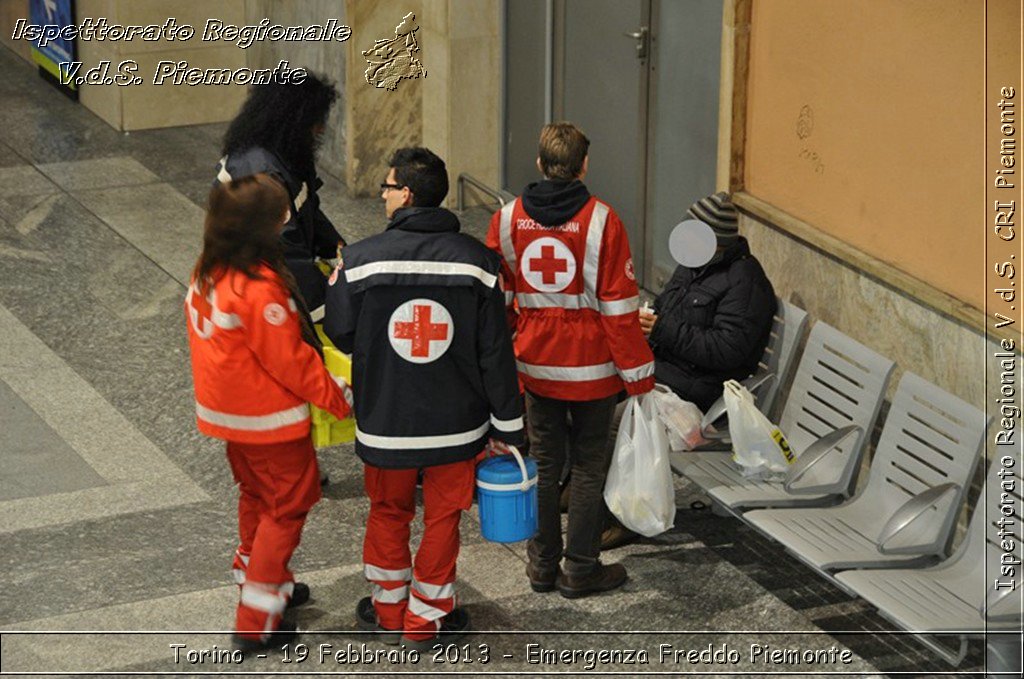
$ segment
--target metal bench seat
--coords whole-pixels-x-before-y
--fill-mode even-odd
[[[732,460],[731,452],[707,452],[681,453],[677,460],[687,460],[682,472],[709,493],[716,506],[737,514],[751,508],[833,504],[852,494],[861,458],[885,395],[895,363],[825,323],[817,322],[812,329],[793,381],[779,425],[798,457],[786,481],[771,482],[746,478]]]
[[[1004,551],[1001,545],[1002,539],[1009,539],[1019,548],[1022,544],[1021,517],[1016,513],[1005,526],[999,526],[1002,485],[1009,478],[1014,482],[1008,498],[1019,509],[1024,501],[1019,459],[1007,476],[999,477],[1002,466],[997,458],[990,466],[986,485],[974,510],[965,538],[952,557],[933,567],[918,569],[851,570],[838,573],[835,578],[846,588],[875,606],[881,614],[903,629],[914,632],[920,641],[955,665],[965,657],[968,638],[977,637],[988,631],[1015,631],[1019,650],[1021,623],[1021,578],[1019,569],[1015,578],[1003,576],[998,567]],[[952,651],[933,637],[939,634],[956,634],[960,647]],[[1016,581],[1016,588],[994,589],[995,579],[1005,582]],[[1013,636],[1008,636],[1005,642],[1014,644]]]
[[[910,372],[903,375],[889,411],[864,489],[854,498],[836,507],[753,510],[742,515],[744,520],[766,535],[782,543],[794,555],[830,579],[834,570],[923,565],[936,562],[947,553],[955,520],[975,470],[988,420],[983,412]]]

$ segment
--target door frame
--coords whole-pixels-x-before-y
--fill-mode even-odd
[[[718,149],[715,173],[716,191],[739,191],[743,185],[742,153],[745,129],[746,70],[752,0],[721,0],[723,7],[721,34],[721,55],[717,144]],[[649,113],[657,95],[657,82],[651,73],[658,67],[656,47],[660,29],[658,22],[662,0],[640,0],[641,24],[649,30],[648,54],[640,71],[641,79],[637,104],[640,127],[637,138],[639,162],[635,186],[638,242],[631,243],[635,255],[640,254],[643,265],[636,270],[640,287],[650,291],[660,290],[672,271],[658,271],[654,261],[656,245],[652,224],[651,188],[648,181],[654,170],[654,150],[657,142],[657,125]],[[567,0],[545,0],[545,71],[544,75],[545,123],[564,118],[565,50],[564,46]],[[501,97],[501,183],[504,188],[508,183],[506,161],[507,117],[504,82]],[[502,0],[501,56],[507,58],[506,16],[509,0]],[[503,63],[501,71],[504,80],[507,64]]]

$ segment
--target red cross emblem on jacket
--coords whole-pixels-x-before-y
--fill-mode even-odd
[[[389,339],[393,349],[405,360],[415,363],[425,363],[434,361],[444,354],[452,342],[454,331],[454,325],[450,314],[444,306],[437,302],[427,299],[415,299],[406,302],[395,309],[389,322]]]
[[[569,247],[558,238],[550,237],[542,237],[533,241],[525,248],[522,259],[522,273],[525,279],[534,289],[545,292],[559,292],[568,287],[575,277],[577,266],[575,258]]]
[[[188,297],[189,315],[193,328],[199,337],[206,339],[210,337],[214,329],[213,314],[213,306],[210,300],[200,294],[195,289],[191,289]]]

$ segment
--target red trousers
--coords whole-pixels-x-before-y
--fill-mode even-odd
[[[424,532],[413,564],[409,548],[410,524],[415,515],[415,498],[418,469],[387,469],[365,466],[364,474],[365,488],[371,504],[364,544],[364,570],[366,578],[373,583],[373,600],[380,627],[391,630],[403,629],[406,637],[416,640],[427,639],[437,634],[443,617],[454,609],[456,566],[460,545],[459,523],[462,511],[470,509],[475,481],[475,459],[423,468]]]
[[[318,468],[314,449],[309,437],[292,441],[272,444],[253,444],[227,441],[227,456],[240,491],[238,510],[240,544],[236,552],[233,567],[235,579],[242,588],[236,616],[236,629],[242,637],[259,638],[277,628],[293,589],[293,576],[287,565],[299,542],[307,514],[321,497]]]

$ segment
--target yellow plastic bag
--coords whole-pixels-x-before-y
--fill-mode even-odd
[[[349,417],[341,420],[314,405],[310,404],[311,418],[311,437],[315,448],[322,448],[350,442],[355,440],[356,423],[354,417]],[[314,327],[323,344],[325,363],[328,370],[332,375],[342,377],[347,383],[351,384],[351,357],[345,354],[332,344],[323,331],[322,326],[318,324]]]

